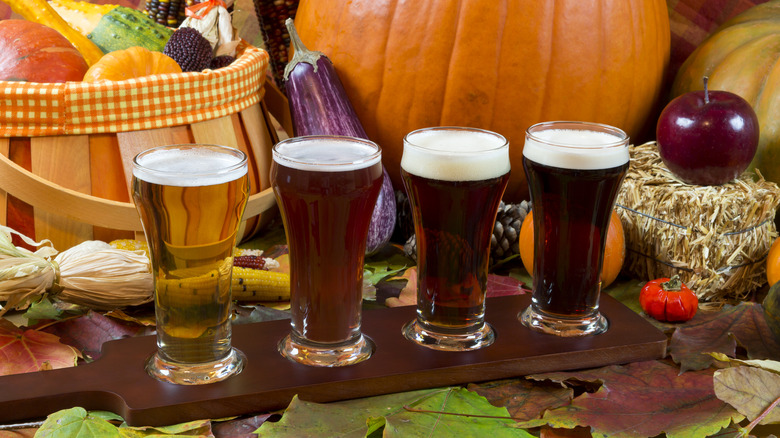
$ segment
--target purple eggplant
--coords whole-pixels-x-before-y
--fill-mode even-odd
[[[285,23],[288,29],[294,54],[284,71],[285,86],[291,112],[294,132],[294,136],[317,135],[337,135],[369,139],[347,96],[342,84],[329,58],[321,52],[311,51],[304,46],[297,33],[292,20],[288,18]],[[371,255],[383,247],[390,239],[395,226],[396,214],[395,194],[387,170],[383,167],[383,185],[372,213],[367,239],[366,254]]]

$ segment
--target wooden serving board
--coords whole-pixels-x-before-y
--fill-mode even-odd
[[[78,406],[91,410],[106,410],[121,415],[130,426],[160,426],[200,419],[218,418],[277,410],[287,406],[295,394],[307,401],[326,402],[420,389],[515,377],[536,373],[578,369],[662,358],[666,352],[666,336],[637,314],[610,296],[602,294],[601,309],[610,322],[610,329],[604,334],[583,338],[562,338],[530,331],[517,320],[517,314],[530,303],[530,294],[487,299],[487,321],[496,329],[497,339],[491,347],[471,352],[441,352],[418,346],[401,336],[401,326],[415,317],[414,306],[365,311],[363,315],[363,332],[374,340],[377,350],[369,360],[352,366],[339,368],[313,368],[288,361],[276,351],[277,342],[289,332],[289,320],[236,325],[233,332],[233,344],[248,357],[245,369],[238,375],[214,384],[195,386],[181,386],[160,382],[148,376],[143,369],[146,358],[156,350],[156,337],[148,336],[112,341],[104,344],[102,358],[78,367],[0,377],[0,424],[40,418],[58,410]]]

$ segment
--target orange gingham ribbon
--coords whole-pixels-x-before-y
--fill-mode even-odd
[[[239,56],[231,65],[218,70],[154,75],[121,81],[103,81],[95,83],[70,82],[64,83],[35,83],[0,81],[0,137],[25,137],[126,132],[191,124],[233,114],[259,102],[269,60],[267,52],[242,41],[238,48]]]

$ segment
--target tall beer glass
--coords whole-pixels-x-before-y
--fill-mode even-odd
[[[274,146],[271,181],[284,224],[290,256],[291,280],[291,333],[281,340],[278,351],[292,361],[313,366],[333,367],[353,364],[369,358],[374,348],[373,342],[361,333],[361,316],[364,256],[369,223],[383,180],[380,148],[371,141],[348,137],[324,136],[307,136],[288,139]]]
[[[150,149],[137,155],[133,162],[133,198],[141,219],[148,244],[154,277],[157,340],[158,350],[147,362],[146,371],[159,380],[179,384],[203,384],[222,380],[243,370],[243,354],[231,346],[231,294],[232,252],[235,245],[237,232],[248,197],[247,156],[237,149],[213,145],[174,145]]]
[[[510,168],[507,139],[498,134],[478,129],[454,127],[436,127],[414,131],[405,136],[401,167],[402,180],[410,201],[415,229],[417,249],[417,318],[403,327],[403,334],[409,339],[431,349],[454,351],[472,350],[488,346],[494,341],[496,335],[484,319],[490,243],[498,207],[509,178]]]
[[[599,311],[598,307],[601,284],[600,276],[611,213],[618,191],[629,165],[628,136],[619,129],[599,124],[579,122],[550,122],[533,125],[527,131],[523,154],[523,165],[529,185],[533,211],[534,239],[533,286],[532,305],[519,315],[522,322],[533,329],[561,336],[579,336],[607,331],[608,321]]]

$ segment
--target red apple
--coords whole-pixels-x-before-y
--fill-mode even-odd
[[[26,20],[9,19],[0,21],[0,80],[13,81],[42,82],[56,82],[81,81],[88,68],[87,64],[83,57],[65,37],[50,27]]]
[[[661,113],[657,124],[656,137],[661,158],[669,170],[681,180],[689,184],[702,185],[719,185],[734,179],[747,169],[757,151],[759,136],[759,123],[755,112],[749,103],[737,94],[725,91],[708,91],[706,76],[704,82],[704,90],[689,92],[672,100]]]

